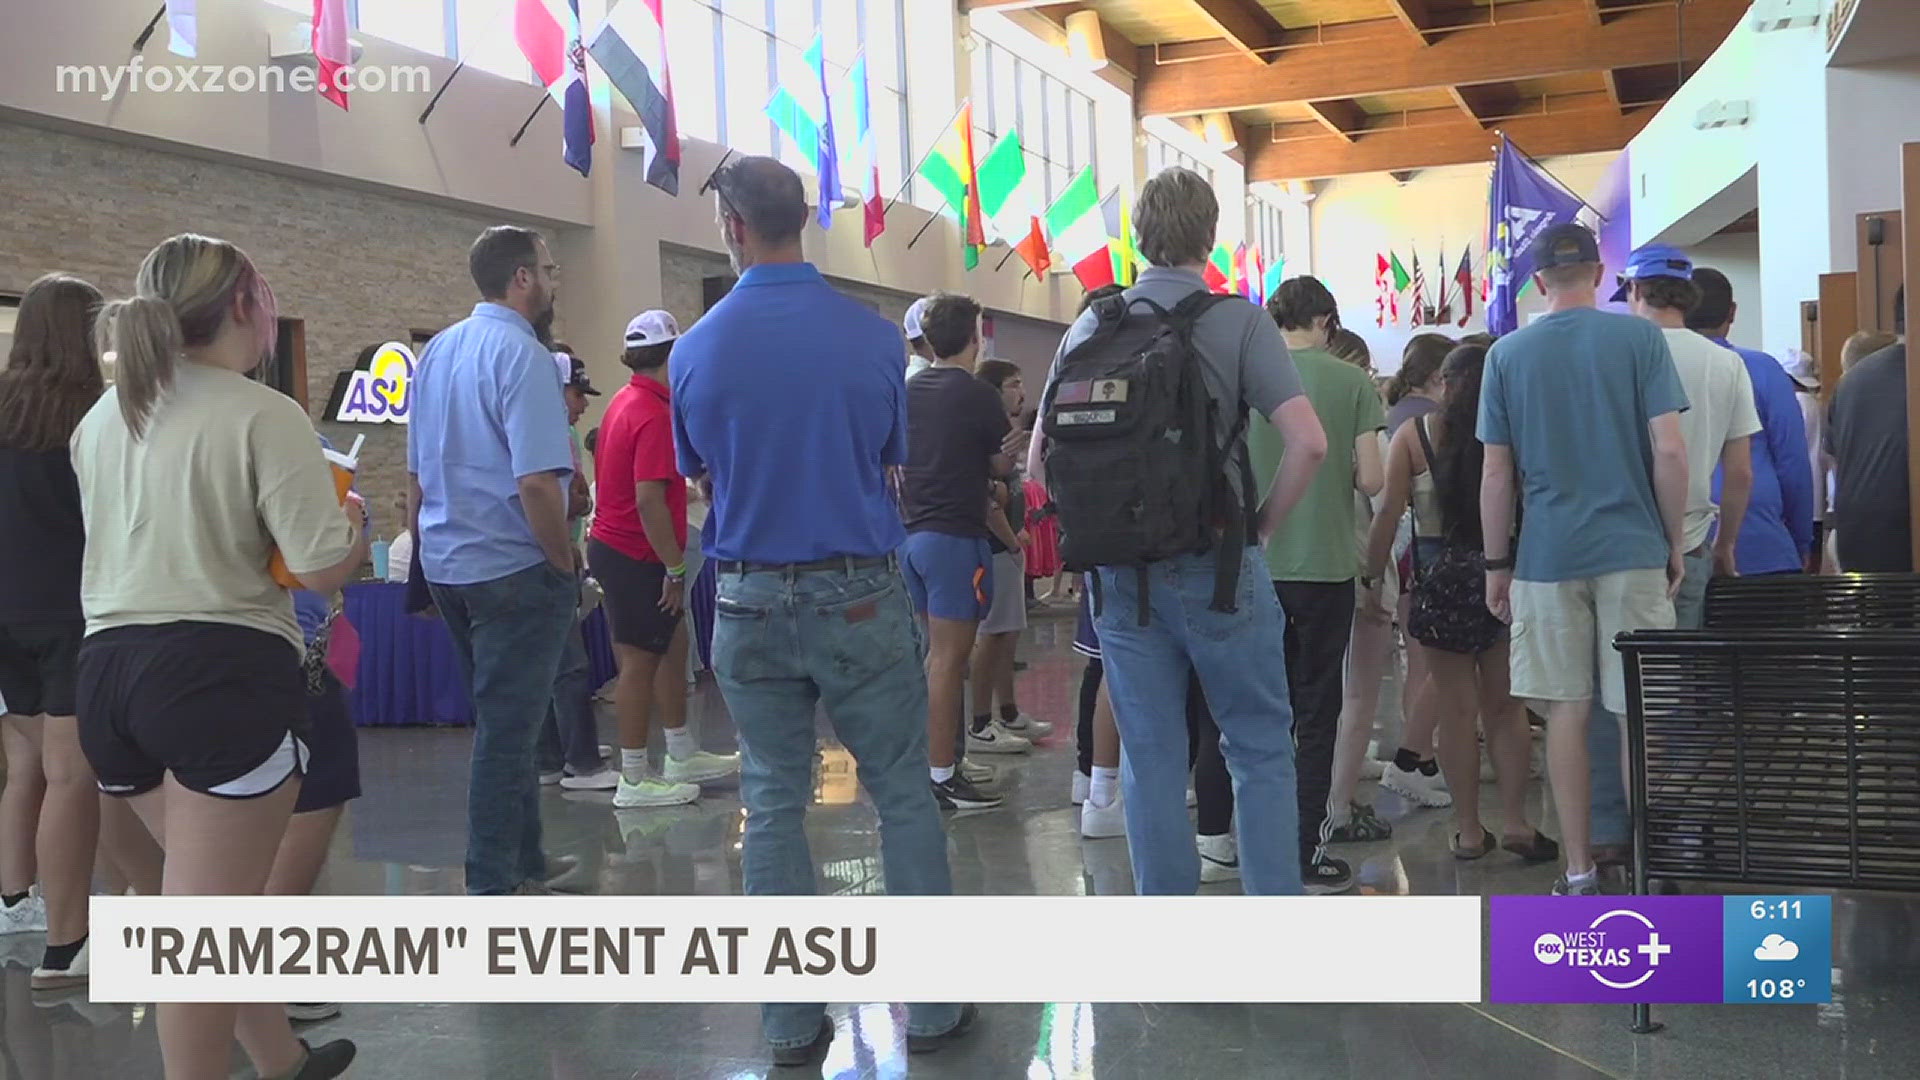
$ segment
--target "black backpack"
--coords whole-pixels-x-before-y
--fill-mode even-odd
[[[1236,446],[1247,420],[1242,406],[1227,439],[1220,439],[1218,413],[1193,344],[1193,327],[1206,312],[1229,296],[1196,291],[1169,311],[1145,298],[1108,297],[1094,303],[1097,327],[1061,358],[1040,412],[1047,443],[1044,476],[1059,519],[1061,561],[1067,570],[1090,571],[1098,567],[1137,566],[1140,578],[1140,624],[1148,623],[1147,564],[1166,558],[1217,550],[1214,611],[1233,612],[1243,549],[1252,537],[1253,511],[1232,493],[1223,446]],[[1248,500],[1254,497],[1250,463],[1242,453],[1239,463]],[[1098,575],[1093,575],[1095,609],[1100,607]]]

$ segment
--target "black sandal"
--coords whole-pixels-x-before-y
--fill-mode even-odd
[[[1553,861],[1560,857],[1560,847],[1556,842],[1535,830],[1528,841],[1520,842],[1506,841],[1501,844],[1502,848],[1519,856],[1527,863],[1539,863]]]
[[[1455,859],[1463,861],[1473,861],[1483,858],[1496,849],[1497,839],[1491,832],[1483,827],[1480,846],[1477,850],[1466,848],[1459,833],[1454,833],[1450,842],[1450,848]]]

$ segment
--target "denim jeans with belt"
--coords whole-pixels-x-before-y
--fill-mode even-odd
[[[1591,793],[1590,843],[1597,846],[1625,846],[1631,842],[1630,804],[1621,770],[1622,719],[1605,707],[1597,686],[1588,729]],[[1714,571],[1710,545],[1685,556],[1685,574],[1674,602],[1677,629],[1696,630],[1703,626],[1706,590]],[[1601,648],[1612,648],[1612,642],[1601,642]]]
[[[472,694],[475,724],[468,798],[469,839],[466,860],[466,888],[471,895],[506,894],[525,882],[545,879],[545,858],[541,843],[536,743],[551,700],[567,632],[573,625],[577,607],[576,580],[545,561],[500,579],[468,585],[431,585],[433,600],[449,628]]]
[[[928,780],[927,691],[922,665],[923,643],[897,567],[891,565],[856,569],[719,572],[712,663],[738,733],[742,756],[741,791],[747,810],[742,863],[747,895],[810,895],[816,891],[816,871],[802,824],[813,790],[816,707],[823,705],[878,813],[885,888],[890,895],[951,895],[946,834]],[[775,1047],[805,1045],[817,1036],[825,1005],[783,1003],[763,1006],[763,1035]],[[959,1022],[959,1004],[911,1004],[909,1032],[922,1035],[941,1035]]]
[[[1163,560],[1148,567],[1148,625],[1140,625],[1140,580],[1136,568],[1100,569],[1101,611],[1096,620],[1102,655],[1121,739],[1124,810],[1137,893],[1144,895],[1183,895],[1197,892],[1200,865],[1185,802],[1188,766],[1187,696],[1189,669],[1197,673],[1220,736],[1220,750],[1232,777],[1243,886],[1248,895],[1298,895],[1302,890],[1292,715],[1285,662],[1284,617],[1258,549],[1249,547],[1243,554],[1234,612],[1212,611],[1216,556],[1210,553]]]

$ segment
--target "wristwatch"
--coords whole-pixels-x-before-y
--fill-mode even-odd
[[[1508,571],[1514,568],[1514,558],[1510,555],[1499,559],[1487,558],[1483,556],[1484,562],[1484,568],[1488,571]]]

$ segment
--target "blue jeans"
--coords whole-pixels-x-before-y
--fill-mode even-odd
[[[553,685],[552,699],[541,729],[539,747],[540,772],[554,772],[568,766],[578,776],[598,771],[606,765],[599,751],[599,734],[592,707],[591,668],[580,623],[577,618],[566,634],[558,675]]]
[[[1124,811],[1137,893],[1144,895],[1188,895],[1198,891],[1199,858],[1185,802],[1188,769],[1187,696],[1189,668],[1197,673],[1220,735],[1220,749],[1232,777],[1243,887],[1253,895],[1298,895],[1302,889],[1292,714],[1285,665],[1284,616],[1269,580],[1269,572],[1257,549],[1249,547],[1243,555],[1234,613],[1212,611],[1216,556],[1203,553],[1166,560],[1149,566],[1148,625],[1140,626],[1139,574],[1134,568],[1100,569],[1102,604],[1096,627],[1121,740]]]
[[[539,732],[550,703],[567,631],[573,625],[577,604],[575,579],[544,562],[494,581],[459,586],[431,585],[433,600],[449,628],[473,698],[475,725],[468,798],[469,839],[465,870],[469,895],[510,894],[523,882],[545,879],[535,753]]]
[[[1622,720],[1605,707],[1597,685],[1588,730],[1591,787],[1590,842],[1597,846],[1624,846],[1631,842],[1630,805],[1626,789],[1626,779],[1621,773]],[[1710,547],[1703,554],[1686,556],[1686,572],[1674,601],[1677,629],[1696,630],[1703,627],[1705,596],[1714,569]],[[1612,648],[1610,641],[1601,647]]]
[[[816,708],[823,703],[835,732],[856,762],[859,777],[878,813],[885,887],[890,895],[951,895],[946,836],[928,779],[927,692],[922,665],[923,643],[897,569],[881,567],[848,571],[719,573],[712,662],[738,733],[742,755],[741,791],[747,810],[742,863],[747,895],[812,895],[817,877],[802,822],[812,795]],[[776,1048],[808,1044],[817,1036],[825,1005],[784,1003],[763,1005],[763,1035]],[[908,1031],[921,1035],[941,1035],[959,1022],[959,1004],[911,1004]]]

